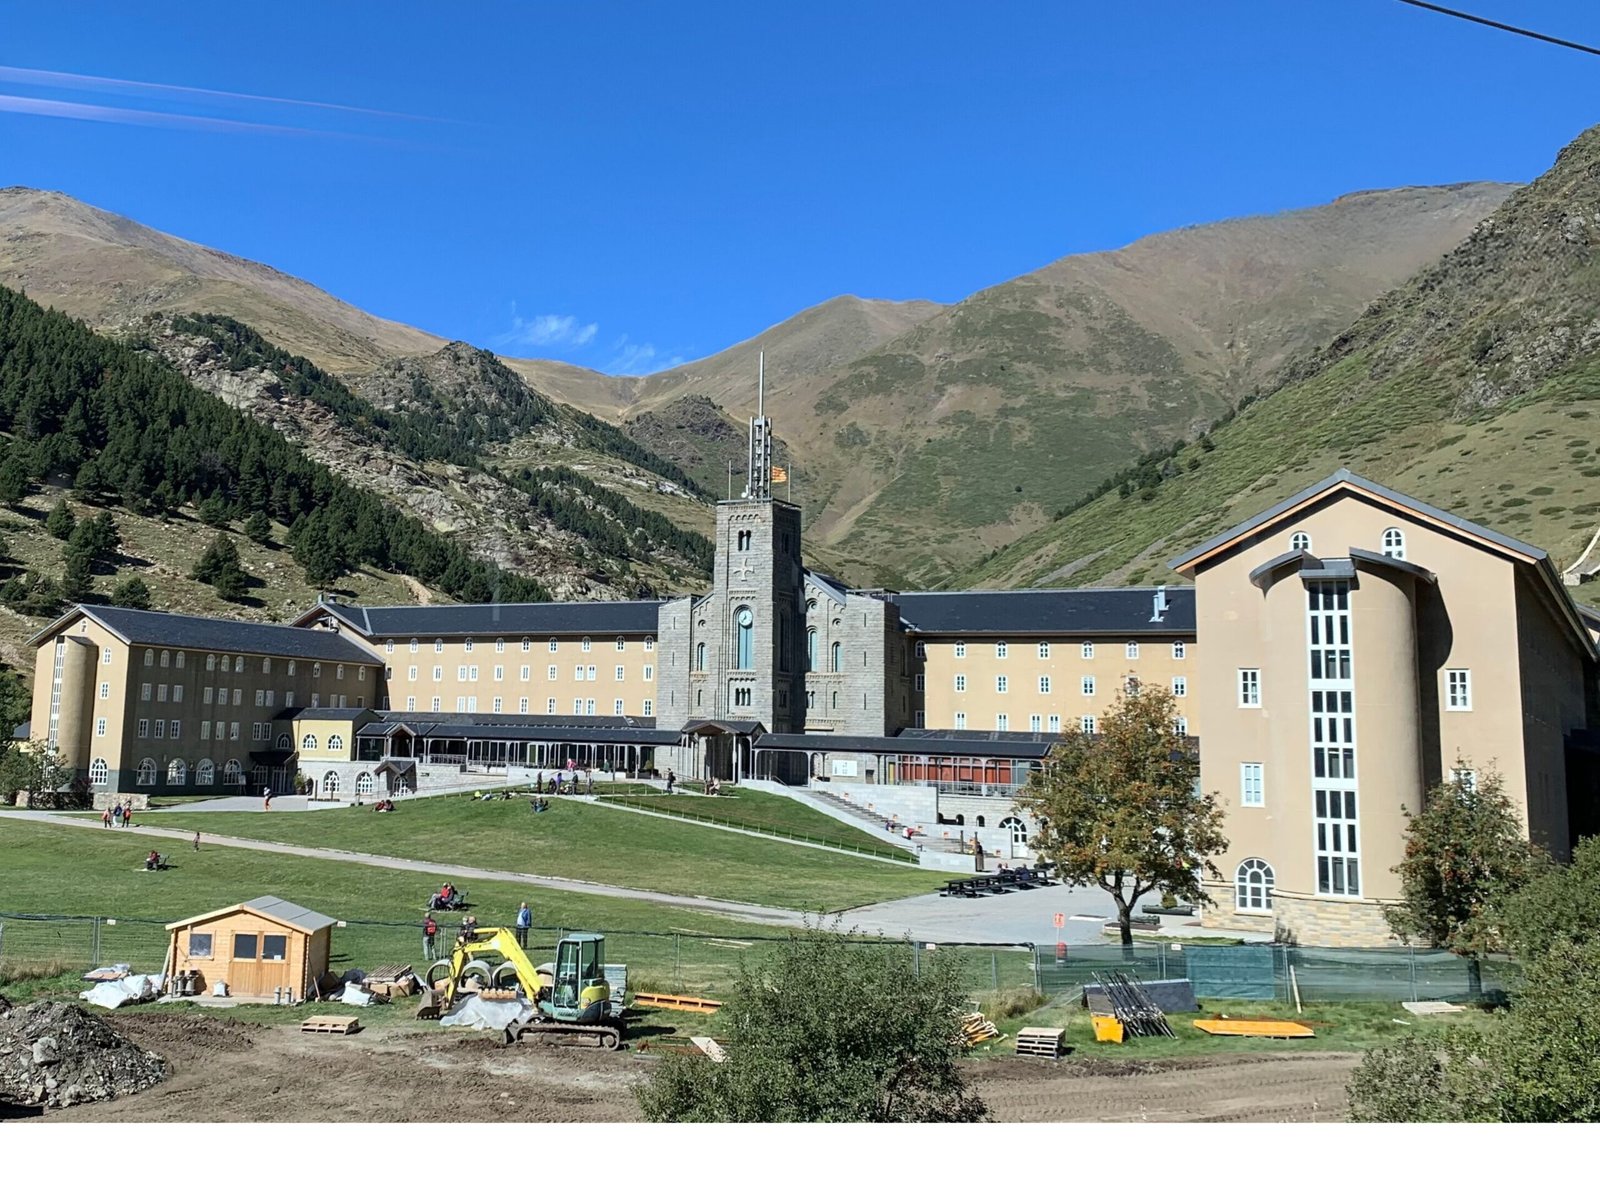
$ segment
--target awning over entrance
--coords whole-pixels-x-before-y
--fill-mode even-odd
[[[292,759],[296,752],[292,750],[275,749],[263,751],[252,751],[249,756],[252,762],[261,766],[275,767],[284,765]]]
[[[722,734],[744,736],[761,735],[765,734],[765,727],[758,721],[743,721],[720,719],[698,719],[685,724],[682,731],[686,735],[701,736]]]

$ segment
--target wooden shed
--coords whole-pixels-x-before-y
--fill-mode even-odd
[[[168,959],[171,972],[198,971],[207,993],[219,979],[227,983],[230,996],[273,999],[276,989],[291,989],[295,1001],[306,997],[312,982],[328,969],[333,918],[270,895],[169,924],[170,942]]]

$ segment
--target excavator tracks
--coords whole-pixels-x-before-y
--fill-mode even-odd
[[[575,1045],[608,1050],[617,1050],[623,1042],[620,1028],[610,1024],[571,1024],[552,1021],[531,1021],[506,1028],[505,1045],[521,1044],[526,1039],[559,1045]]]

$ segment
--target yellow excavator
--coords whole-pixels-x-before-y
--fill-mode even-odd
[[[555,962],[535,969],[509,928],[485,927],[458,938],[449,959],[441,959],[427,970],[427,989],[417,1010],[416,1019],[437,1019],[452,1008],[470,978],[486,989],[515,988],[534,1006],[534,1014],[505,1030],[506,1045],[514,1044],[526,1037],[572,1040],[605,1049],[618,1049],[626,1033],[622,996],[614,1004],[605,973],[604,934],[576,933],[563,937],[557,945]],[[501,961],[493,966],[483,955],[497,956]]]

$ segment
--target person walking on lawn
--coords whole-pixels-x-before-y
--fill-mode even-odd
[[[531,910],[527,902],[523,900],[515,917],[515,935],[519,947],[526,950],[528,943],[528,937],[532,919]]]
[[[104,828],[112,828],[112,811],[108,806],[103,812],[102,822]]]
[[[437,957],[437,951],[436,940],[438,932],[438,924],[430,914],[426,919],[423,928],[423,945],[424,957],[431,962]]]
[[[201,835],[198,829],[194,832],[193,839],[193,847],[195,852],[200,851]]]

